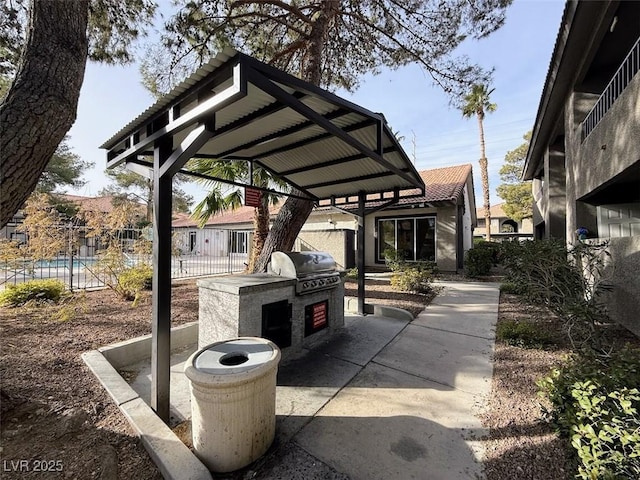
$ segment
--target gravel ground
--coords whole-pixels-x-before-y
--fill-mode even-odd
[[[0,307],[0,373],[1,413],[0,452],[2,459],[2,478],[159,479],[161,475],[119,411],[80,358],[83,352],[150,332],[151,305],[148,295],[137,308],[118,298],[109,289],[77,294],[61,306],[37,305],[15,309]],[[540,419],[539,399],[536,394],[535,380],[546,373],[566,355],[568,349],[561,344],[546,350],[517,348],[498,342],[496,346],[493,387],[489,407],[482,419],[491,432],[486,440],[488,480],[523,479],[557,480],[571,478],[567,447]],[[416,315],[428,304],[433,295],[399,294],[390,290],[386,282],[369,281],[367,290],[371,302],[384,303],[407,309]],[[172,300],[173,325],[197,320],[198,302],[195,281],[174,285]],[[502,295],[499,320],[512,319],[541,322],[541,328],[557,329],[550,316],[522,304],[514,296]],[[347,295],[353,295],[355,284],[347,284]]]
[[[560,364],[569,352],[558,329],[558,324],[547,312],[522,304],[517,296],[501,294],[498,324],[509,321],[534,322],[543,330],[550,332],[557,343],[550,349],[527,349],[496,341],[492,390],[488,408],[483,417],[484,426],[490,428],[490,433],[484,442],[486,453],[485,469],[488,480],[525,480],[561,480],[573,478],[567,441],[558,437],[547,423],[541,422],[541,405],[543,401],[537,394],[536,381],[548,374],[553,367]]]

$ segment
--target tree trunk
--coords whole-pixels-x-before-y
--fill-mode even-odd
[[[484,203],[485,233],[485,241],[491,241],[491,225],[490,202],[490,193],[488,171],[488,162],[485,151],[485,143],[483,125],[483,120],[484,114],[478,111],[477,116],[479,128],[481,153],[481,157],[479,161]]]
[[[88,0],[31,0],[28,33],[24,50],[16,77],[0,109],[0,227],[6,225],[21,207],[35,188],[44,169],[75,120],[78,101],[88,54],[87,24],[88,20]]]
[[[483,203],[484,211],[484,215],[486,228],[485,241],[491,241],[491,225],[490,202],[490,195],[488,179],[488,162],[487,158],[481,158],[479,161],[482,184],[484,204]]]
[[[260,205],[254,209],[254,232],[252,249],[247,270],[250,272],[254,272],[259,253],[263,250],[266,239],[269,233],[269,226],[270,216],[267,196],[263,195]]]
[[[313,208],[313,202],[289,197],[284,204],[277,217],[270,231],[259,256],[253,267],[250,271],[254,273],[266,271],[271,255],[274,251],[290,251],[302,227],[306,221]],[[331,23],[339,10],[340,4],[339,0],[325,0],[322,4],[322,9],[314,22],[309,39],[310,44],[307,55],[307,60],[303,79],[315,85],[321,84],[322,74],[322,61],[324,45]],[[294,194],[303,195],[300,191],[294,190]]]
[[[302,227],[306,221],[313,208],[313,203],[309,201],[303,200],[297,198],[289,197],[282,207],[276,218],[254,267],[251,271],[252,273],[265,272],[272,253],[275,251],[290,251]],[[294,189],[294,193],[298,195],[302,193]]]
[[[322,8],[315,20],[309,36],[309,46],[306,57],[307,57],[306,66],[303,75],[305,80],[315,85],[320,85],[322,78],[322,62],[324,45],[326,40],[331,23],[339,11],[340,3],[338,0],[325,0],[322,4]]]

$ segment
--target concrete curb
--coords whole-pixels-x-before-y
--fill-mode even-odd
[[[109,346],[83,353],[81,358],[103,386],[138,434],[145,448],[159,469],[164,478],[168,480],[211,480],[212,476],[208,469],[156,414],[155,412],[121,376],[117,371],[118,367],[132,364],[150,357],[151,336],[147,335]],[[172,329],[172,349],[178,349],[197,342],[197,323],[186,325]]]
[[[212,476],[208,469],[156,414],[142,399],[138,398],[120,406],[121,410],[139,435],[144,446],[166,480],[212,480]]]
[[[411,322],[414,318],[410,312],[399,308],[383,305],[365,303],[365,313],[379,316],[392,318]],[[355,297],[344,297],[345,313],[357,313],[358,307],[358,299]]]
[[[114,368],[121,368],[125,366],[135,364],[151,357],[152,339],[152,335],[148,335],[138,337],[100,348],[98,350],[108,361]],[[171,351],[176,350],[189,345],[198,343],[198,322],[192,322],[171,329]]]

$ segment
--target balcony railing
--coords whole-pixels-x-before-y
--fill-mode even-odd
[[[631,80],[640,69],[640,37],[626,57],[594,106],[585,119],[582,124],[582,140],[584,141],[586,138],[597,125],[631,81]]]

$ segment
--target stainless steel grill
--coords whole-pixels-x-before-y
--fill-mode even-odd
[[[320,252],[310,251],[308,252],[274,252],[271,257],[270,268],[271,273],[289,278],[294,278],[297,280],[296,287],[296,294],[301,295],[327,289],[335,288],[341,281],[340,274],[336,269],[336,262],[327,252]]]

